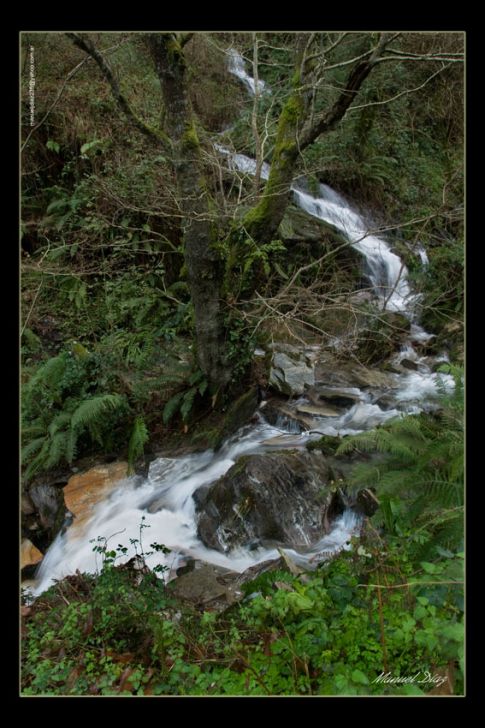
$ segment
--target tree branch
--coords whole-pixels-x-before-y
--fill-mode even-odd
[[[79,33],[68,32],[66,34],[76,46],[92,57],[99,67],[105,79],[110,85],[113,95],[118,105],[122,111],[137,130],[159,145],[162,144],[166,149],[170,149],[171,146],[169,138],[162,131],[152,128],[136,115],[122,91],[110,65],[104,56],[99,52],[90,39],[83,37]]]
[[[395,37],[383,32],[380,37],[378,44],[370,53],[369,57],[357,63],[351,71],[347,79],[344,89],[330,110],[319,116],[312,125],[303,129],[299,139],[299,147],[301,151],[311,144],[322,134],[335,128],[347,111],[363,83],[377,62],[385,48]]]

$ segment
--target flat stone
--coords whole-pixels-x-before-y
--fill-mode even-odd
[[[415,361],[405,358],[400,361],[401,366],[407,369],[417,371],[418,369],[418,365]]]
[[[79,535],[79,531],[91,517],[95,506],[112,492],[120,480],[127,477],[128,467],[127,462],[115,462],[97,466],[85,472],[70,478],[64,489],[64,498],[67,509],[75,516],[74,522],[69,529],[69,535]]]
[[[263,445],[274,446],[278,446],[287,447],[293,445],[303,445],[300,435],[293,435],[289,434],[287,435],[280,435],[267,439],[262,442]]]
[[[341,413],[332,407],[323,405],[318,405],[304,404],[297,406],[297,411],[304,414],[309,414],[314,416],[323,417],[338,417]]]
[[[24,567],[34,565],[38,563],[43,560],[43,555],[40,550],[35,547],[29,539],[23,539],[21,543],[21,551],[20,555],[21,569],[24,569]]]
[[[204,605],[219,601],[226,607],[242,598],[244,594],[227,583],[238,575],[228,569],[210,564],[202,564],[200,567],[180,576],[169,583],[168,590],[177,597],[197,605]],[[226,583],[223,582],[226,576]]]

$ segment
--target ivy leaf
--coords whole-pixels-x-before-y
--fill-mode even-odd
[[[351,675],[352,681],[361,684],[365,685],[369,684],[369,681],[367,677],[361,670],[357,669],[356,669],[352,671]]]
[[[46,144],[46,148],[57,153],[61,152],[60,151],[60,147],[59,143],[49,139]]]

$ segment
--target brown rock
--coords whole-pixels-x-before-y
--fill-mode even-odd
[[[21,545],[21,552],[20,557],[21,565],[21,569],[25,568],[23,567],[34,565],[38,563],[43,559],[43,555],[40,550],[35,547],[29,539],[23,539]]]
[[[303,404],[296,407],[299,413],[307,414],[320,417],[338,417],[341,413],[337,410],[327,405],[321,404],[322,405]]]
[[[90,517],[96,504],[107,497],[121,479],[127,477],[128,467],[127,462],[114,462],[97,466],[81,474],[71,477],[64,489],[64,498],[67,509],[75,516],[74,524],[68,529],[71,534],[75,531],[77,536],[79,528],[83,527]]]

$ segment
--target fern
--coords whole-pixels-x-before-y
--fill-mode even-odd
[[[28,462],[32,457],[41,447],[45,442],[45,435],[32,440],[26,445],[22,448],[21,452],[22,462]]]
[[[144,447],[149,438],[149,433],[146,425],[142,417],[138,416],[135,419],[128,447],[128,459],[129,471],[132,472],[134,463],[137,458],[143,455]]]
[[[440,397],[441,409],[438,414],[423,414],[392,420],[375,430],[346,438],[337,450],[337,454],[351,453],[356,450],[382,453],[385,457],[378,463],[361,463],[353,468],[351,480],[355,485],[375,485],[381,503],[380,516],[387,530],[397,535],[408,533],[413,539],[415,528],[419,524],[419,548],[424,551],[424,542],[435,546],[452,543],[456,546],[463,534],[464,467],[463,418],[462,388],[457,383],[452,394],[448,391]],[[455,383],[461,380],[460,370],[454,370]]]
[[[192,408],[195,397],[198,391],[196,387],[192,387],[184,395],[182,404],[180,408],[180,412],[183,420],[185,423]]]
[[[179,392],[172,397],[166,404],[164,408],[162,419],[164,424],[167,425],[170,421],[179,408],[181,402],[184,396],[184,392]]]
[[[72,414],[68,412],[63,411],[55,417],[51,422],[48,428],[48,433],[52,438],[61,430],[70,425],[71,421]]]
[[[66,443],[65,456],[67,463],[71,464],[76,456],[77,452],[77,434],[75,430],[71,428],[69,431]]]
[[[124,399],[121,395],[109,394],[95,396],[85,400],[77,407],[72,416],[71,425],[73,429],[92,428],[96,429],[96,425],[101,417],[109,411],[113,411],[121,407],[124,403]]]
[[[44,464],[45,469],[48,469],[57,465],[62,460],[66,450],[66,445],[68,437],[68,433],[64,431],[65,432],[57,432],[51,439],[49,445],[49,453]]]

